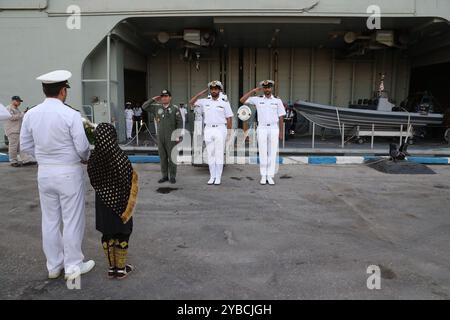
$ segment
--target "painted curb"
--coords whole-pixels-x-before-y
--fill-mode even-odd
[[[364,156],[366,157],[350,156],[341,156],[343,157],[324,156],[296,157],[281,157],[277,158],[279,165],[313,165],[317,166],[324,165],[354,165],[363,164],[367,161],[372,160],[386,159],[389,157]],[[450,165],[450,158],[438,157],[410,157],[406,159],[411,162],[428,165]],[[150,163],[155,164],[160,163],[160,156],[129,156],[129,158],[132,163],[141,164]],[[9,158],[7,154],[0,153],[0,163],[5,163],[9,162]],[[252,157],[245,163],[249,163],[255,165],[259,164],[259,157]],[[188,159],[184,158],[181,162],[186,164]]]
[[[129,156],[130,161],[133,163],[139,164],[140,163],[160,163],[160,157],[158,156]]]

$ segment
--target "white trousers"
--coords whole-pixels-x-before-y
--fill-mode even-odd
[[[205,127],[204,138],[206,143],[206,147],[208,156],[208,161],[211,178],[217,179],[221,179],[223,171],[224,161],[224,154],[225,150],[227,133],[227,129],[226,125],[221,125],[217,127],[211,127],[207,126]]]
[[[64,267],[66,273],[70,273],[83,262],[84,258],[81,247],[85,229],[85,186],[84,171],[81,165],[76,165],[72,166],[39,166],[38,182],[42,215],[42,224],[43,248],[47,261],[47,268],[49,272],[56,272]]]
[[[127,139],[131,139],[132,137],[132,132],[134,123],[133,120],[127,119],[126,120],[127,137]]]
[[[273,178],[278,169],[277,157],[278,153],[279,141],[279,135],[280,131],[278,126],[264,126],[260,125],[262,126],[258,126],[257,132],[259,153],[260,165],[260,170],[261,176],[268,176]]]

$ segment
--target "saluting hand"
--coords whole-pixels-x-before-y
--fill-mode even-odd
[[[209,91],[209,88],[206,89],[200,92],[196,95],[196,97],[200,97],[205,94]]]
[[[198,93],[196,97],[200,97],[207,93],[209,90],[209,88],[206,89]]]
[[[161,96],[159,95],[154,97],[153,96],[152,100],[157,101],[161,100]]]

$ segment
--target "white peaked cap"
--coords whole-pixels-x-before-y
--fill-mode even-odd
[[[39,76],[36,80],[40,81],[44,84],[52,84],[57,83],[64,82],[68,80],[72,77],[72,73],[68,71],[64,70],[58,70]]]
[[[218,87],[222,89],[220,90],[224,90],[223,84],[219,81],[215,80],[217,81],[213,81],[208,84],[208,85],[209,88],[214,87]]]
[[[271,80],[265,80],[260,82],[260,87],[267,86],[271,86],[269,85],[273,86],[275,85],[275,81]]]

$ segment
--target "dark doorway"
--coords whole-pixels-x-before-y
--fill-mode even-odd
[[[144,72],[137,71],[125,69],[124,71],[125,89],[125,100],[126,102],[130,101],[134,104],[138,104],[142,105],[142,103],[146,101],[147,97],[147,74]]]
[[[450,108],[450,63],[445,63],[443,64],[439,64],[423,67],[416,68],[412,70],[410,90],[410,95],[419,92],[428,91],[428,93],[432,94],[442,107],[444,111]]]
[[[125,102],[131,102],[133,107],[134,108],[138,107],[142,107],[143,103],[147,100],[147,76],[146,72],[137,71],[133,70],[125,69],[124,72]],[[148,124],[148,117],[147,112],[143,112],[140,117],[135,117],[134,120],[138,123],[137,127],[133,124],[133,131],[132,135],[135,135],[137,130],[140,130],[141,126],[141,119],[144,123]]]
[[[440,138],[447,127],[450,126],[450,63],[445,63],[441,64],[437,64],[423,67],[413,68],[411,76],[410,95],[413,95],[417,93],[426,91],[433,96],[439,107],[437,111],[445,114],[443,127],[432,130],[432,136]]]

